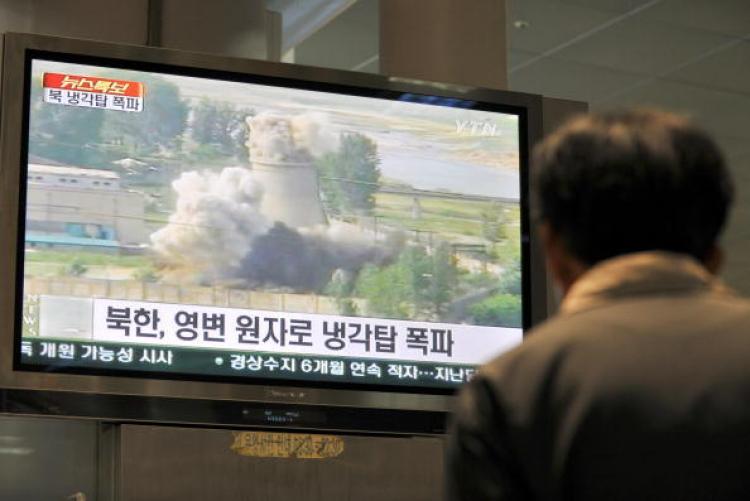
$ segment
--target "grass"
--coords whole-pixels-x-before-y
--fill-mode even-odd
[[[31,251],[27,250],[25,253],[25,261],[28,267],[32,263],[54,263],[64,265],[68,265],[74,262],[87,266],[104,266],[131,267],[135,268],[140,267],[147,266],[152,263],[148,256],[138,255],[122,255],[82,251],[78,250],[74,251],[52,250],[37,250]]]
[[[481,222],[468,219],[455,218],[449,219],[436,215],[431,215],[422,211],[420,219],[413,219],[410,213],[405,213],[397,209],[385,208],[380,208],[376,210],[376,215],[386,224],[411,230],[429,231],[437,234],[448,235],[452,235],[481,236]]]
[[[60,263],[48,262],[26,262],[24,268],[24,275],[36,277],[57,277],[64,273],[66,265]]]

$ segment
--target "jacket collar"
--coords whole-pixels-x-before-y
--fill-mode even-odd
[[[711,291],[723,294],[731,294],[718,278],[709,273],[698,261],[687,255],[665,252],[640,252],[616,257],[597,264],[587,271],[574,283],[561,303],[560,310],[564,315],[588,309],[613,300],[645,295],[665,295]]]

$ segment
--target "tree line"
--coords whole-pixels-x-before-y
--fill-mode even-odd
[[[254,113],[251,109],[239,108],[227,103],[206,99],[194,103],[180,95],[179,87],[160,76],[138,76],[146,89],[147,101],[142,112],[127,112],[47,104],[42,101],[42,88],[34,87],[31,94],[29,140],[29,152],[34,155],[72,165],[102,168],[112,168],[111,162],[123,158],[176,158],[186,155],[185,143],[190,142],[203,151],[203,155],[224,156],[246,161],[247,154],[244,144],[247,139],[248,130],[245,119]]]

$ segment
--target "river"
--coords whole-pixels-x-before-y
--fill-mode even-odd
[[[409,185],[415,189],[492,197],[519,199],[520,187],[518,173],[511,172],[498,168],[452,160],[423,157],[412,154],[386,152],[380,151],[380,169],[383,176]]]

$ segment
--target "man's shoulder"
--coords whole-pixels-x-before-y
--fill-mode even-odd
[[[684,347],[678,337],[692,338],[705,334],[707,340],[718,333],[736,340],[750,349],[750,300],[734,295],[706,294],[688,297],[632,298],[614,301],[585,311],[555,316],[529,331],[521,345],[484,365],[479,373],[491,382],[502,382],[502,386],[512,392],[515,387],[520,391],[544,384],[564,368],[576,364],[576,371],[587,365],[606,363],[606,359],[623,356],[622,347],[627,347],[629,353],[637,353],[639,348],[648,349],[650,344],[657,342],[673,342]]]
[[[547,352],[551,350],[564,348],[568,344],[590,340],[594,342],[604,342],[607,334],[612,334],[677,329],[684,331],[709,329],[713,324],[737,324],[750,316],[750,299],[732,294],[706,294],[671,295],[655,297],[632,297],[613,300],[582,311],[556,315],[530,330],[519,351],[536,351]]]

